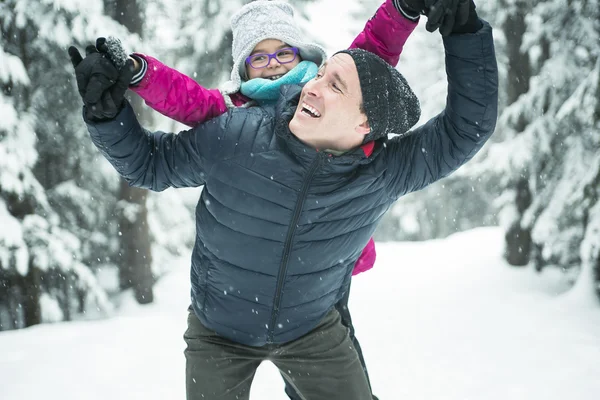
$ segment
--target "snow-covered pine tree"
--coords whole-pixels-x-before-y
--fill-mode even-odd
[[[0,87],[0,208],[0,330],[24,327],[46,321],[66,320],[85,310],[106,310],[110,308],[104,288],[98,283],[93,271],[112,257],[116,249],[109,238],[115,236],[116,226],[113,222],[111,196],[106,191],[109,174],[92,149],[81,118],[81,104],[73,81],[73,70],[66,53],[67,45],[74,44],[83,45],[91,42],[107,29],[123,34],[126,30],[104,15],[101,3],[82,0],[59,1],[9,0],[0,3]]]
[[[530,248],[532,261],[538,270],[550,266],[582,269],[580,276],[594,276],[596,293],[600,294],[600,248],[598,240],[598,200],[600,193],[600,105],[599,79],[600,75],[600,8],[598,0],[549,0],[541,2],[507,2],[507,7],[519,15],[518,7],[532,7],[524,13],[524,29],[521,38],[506,36],[507,46],[519,47],[521,56],[529,60],[530,76],[528,84],[514,80],[508,80],[507,85],[520,86],[502,114],[497,128],[501,141],[488,148],[485,168],[503,178],[501,182],[507,190],[503,207],[503,221],[509,232],[516,226],[521,232],[530,232],[530,237],[520,247],[524,254]],[[526,258],[518,261],[522,264],[530,261]],[[506,31],[510,34],[516,32],[514,28]],[[514,23],[507,20],[504,26]],[[518,40],[510,45],[509,40]],[[506,18],[515,17],[509,13]]]

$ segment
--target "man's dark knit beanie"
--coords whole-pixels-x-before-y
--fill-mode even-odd
[[[370,128],[370,133],[364,138],[364,143],[384,137],[389,133],[404,134],[419,121],[421,111],[419,101],[402,74],[378,56],[365,50],[355,48],[337,52],[351,55],[357,68],[363,100],[363,106]]]

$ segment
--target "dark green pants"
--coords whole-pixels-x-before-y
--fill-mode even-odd
[[[335,306],[341,317],[341,324],[348,328],[350,338],[353,344],[367,378],[367,382],[370,384],[369,376],[360,345],[355,335],[354,329],[349,309],[348,307],[350,290],[349,287],[344,296]],[[293,387],[287,380],[284,374],[285,388],[285,392],[291,400],[302,400]],[[378,400],[377,396],[372,395],[373,400]]]
[[[187,400],[240,400],[249,399],[250,387],[257,368],[263,360],[272,361],[304,400],[330,400],[334,399],[355,400],[371,400],[371,392],[356,350],[353,345],[348,333],[348,329],[342,325],[339,312],[333,309],[313,331],[295,341],[281,345],[269,345],[257,348],[239,344],[224,338],[203,326],[192,311],[188,315],[188,328],[184,336],[187,346],[185,351],[186,361],[186,382]]]

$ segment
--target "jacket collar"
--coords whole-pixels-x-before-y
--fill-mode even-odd
[[[375,142],[373,141],[371,141],[361,146],[361,148],[367,158],[371,156],[373,152],[375,147]]]

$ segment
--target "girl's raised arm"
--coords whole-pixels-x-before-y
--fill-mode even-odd
[[[419,17],[414,17],[406,16],[399,11],[394,4],[394,0],[386,0],[379,8],[370,20],[366,24],[363,30],[354,40],[349,48],[360,48],[366,50],[379,56],[391,65],[396,66],[399,60],[400,55],[408,38],[418,24]]]

